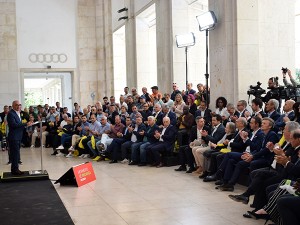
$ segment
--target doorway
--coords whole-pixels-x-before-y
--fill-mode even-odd
[[[53,107],[57,101],[60,102],[62,107],[68,107],[68,111],[71,112],[72,110],[72,79],[71,72],[23,72],[23,79],[23,100],[25,107],[40,105],[48,104]]]

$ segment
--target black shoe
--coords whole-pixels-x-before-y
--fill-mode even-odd
[[[138,165],[138,163],[133,161],[132,161],[127,165]]]
[[[233,192],[234,190],[234,186],[230,184],[226,184],[221,187],[220,188],[221,191],[229,191]]]
[[[11,174],[15,175],[19,175],[17,176],[22,175],[25,173],[19,170],[14,170],[16,171],[11,171]]]
[[[7,161],[7,165],[11,164],[10,160],[8,163]]]
[[[187,170],[186,166],[181,166],[178,168],[173,170],[178,171],[186,171]]]
[[[222,180],[219,180],[215,182],[215,185],[219,186],[224,184]]]
[[[249,197],[247,197],[241,194],[242,195],[229,195],[229,199],[230,198],[235,201],[237,202],[241,202],[245,204],[248,204],[249,200]]]
[[[253,218],[257,220],[259,219],[268,220],[270,219],[268,218],[270,218],[268,214],[258,214],[254,213],[257,211],[254,210],[252,211],[247,211],[247,213],[243,214],[244,217],[249,218]],[[248,217],[249,216],[251,217]]]
[[[139,163],[138,166],[147,166],[147,163]]]
[[[226,184],[222,184],[220,185],[215,187],[215,189],[220,189]]]
[[[54,155],[54,156],[58,154],[58,153],[59,152],[55,151],[50,155]]]
[[[119,162],[116,160],[112,160],[109,162],[110,164],[117,163]]]
[[[18,164],[23,165],[22,161],[19,161]]]
[[[204,182],[209,182],[216,181],[217,180],[215,174],[214,175],[208,176],[203,179]]]
[[[202,179],[208,176],[208,172],[206,171],[205,171],[202,173],[203,174],[198,177],[201,179]]]
[[[189,170],[186,171],[186,173],[191,173],[195,171],[196,169],[194,167],[190,167]]]

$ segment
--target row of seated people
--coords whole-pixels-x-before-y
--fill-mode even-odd
[[[248,124],[246,118],[241,117],[237,119],[235,123],[230,122],[224,127],[218,115],[212,118],[213,129],[210,133],[209,127],[206,127],[203,118],[198,118],[196,127],[191,130],[190,135],[190,142],[188,146],[181,146],[179,153],[181,166],[175,171],[182,171],[200,173],[199,177],[205,182],[215,181],[216,189],[223,191],[234,191],[234,187],[238,180],[241,173],[247,169],[250,171],[250,183],[247,190],[243,194],[237,195],[229,195],[230,199],[248,204],[250,195],[255,195],[252,206],[254,210],[246,212],[243,216],[248,218],[263,219],[270,219],[277,224],[299,224],[300,221],[294,208],[291,213],[291,218],[284,220],[279,211],[280,208],[286,213],[287,211],[281,205],[291,202],[296,207],[300,203],[289,194],[300,190],[299,183],[295,182],[300,176],[300,126],[293,116],[289,118],[287,114],[282,114],[275,122],[272,118],[254,115],[250,120],[250,132],[247,128]],[[285,103],[284,110],[292,115],[295,113]],[[279,120],[282,125],[278,132]],[[186,165],[190,165],[188,171]],[[291,181],[288,185],[286,180]],[[292,184],[296,184],[293,188]]]
[[[170,124],[170,118],[166,116],[163,119],[163,126],[161,127],[155,124],[155,117],[149,115],[147,122],[147,127],[142,121],[142,117],[138,116],[134,124],[129,116],[126,119],[126,126],[121,123],[120,115],[115,117],[115,125],[109,124],[106,117],[102,117],[100,124],[96,119],[96,117],[93,113],[91,116],[91,123],[87,122],[86,116],[81,116],[81,125],[74,129],[76,133],[68,132],[67,129],[72,126],[65,125],[63,128],[63,134],[56,134],[54,137],[54,155],[60,156],[64,154],[64,146],[67,141],[71,142],[71,147],[68,149],[69,153],[66,157],[72,157],[72,153],[77,149],[79,153],[79,157],[89,157],[96,161],[101,161],[105,157],[111,157],[111,163],[116,163],[121,153],[122,157],[122,161],[125,162],[129,159],[131,160],[129,164],[134,165],[138,163],[138,158],[141,158],[140,165],[146,165],[150,160],[154,166],[162,167],[160,154],[166,152],[172,152],[174,148],[174,143],[176,139],[177,127]],[[56,146],[60,139],[60,144],[57,148]],[[76,122],[79,118],[75,118]],[[146,159],[148,155],[148,160]]]

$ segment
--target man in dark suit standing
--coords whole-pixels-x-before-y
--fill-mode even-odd
[[[14,175],[21,175],[25,173],[21,171],[20,172],[18,163],[20,159],[20,152],[21,142],[23,135],[24,128],[27,126],[31,126],[32,125],[30,122],[26,124],[22,124],[21,114],[20,116],[21,106],[22,106],[18,100],[14,100],[12,104],[12,108],[8,114],[7,116],[7,120],[9,128],[8,140],[9,144],[10,151],[11,157],[11,173]]]

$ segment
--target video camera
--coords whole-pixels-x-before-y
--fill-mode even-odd
[[[247,93],[249,96],[252,95],[256,97],[254,98],[261,98],[261,95],[266,93],[266,90],[262,89],[261,86],[262,83],[258,81],[257,84],[258,85],[253,86],[255,85],[250,85],[250,89],[247,92]]]
[[[288,68],[281,67],[283,68],[281,69],[284,74],[286,74],[288,70]]]

